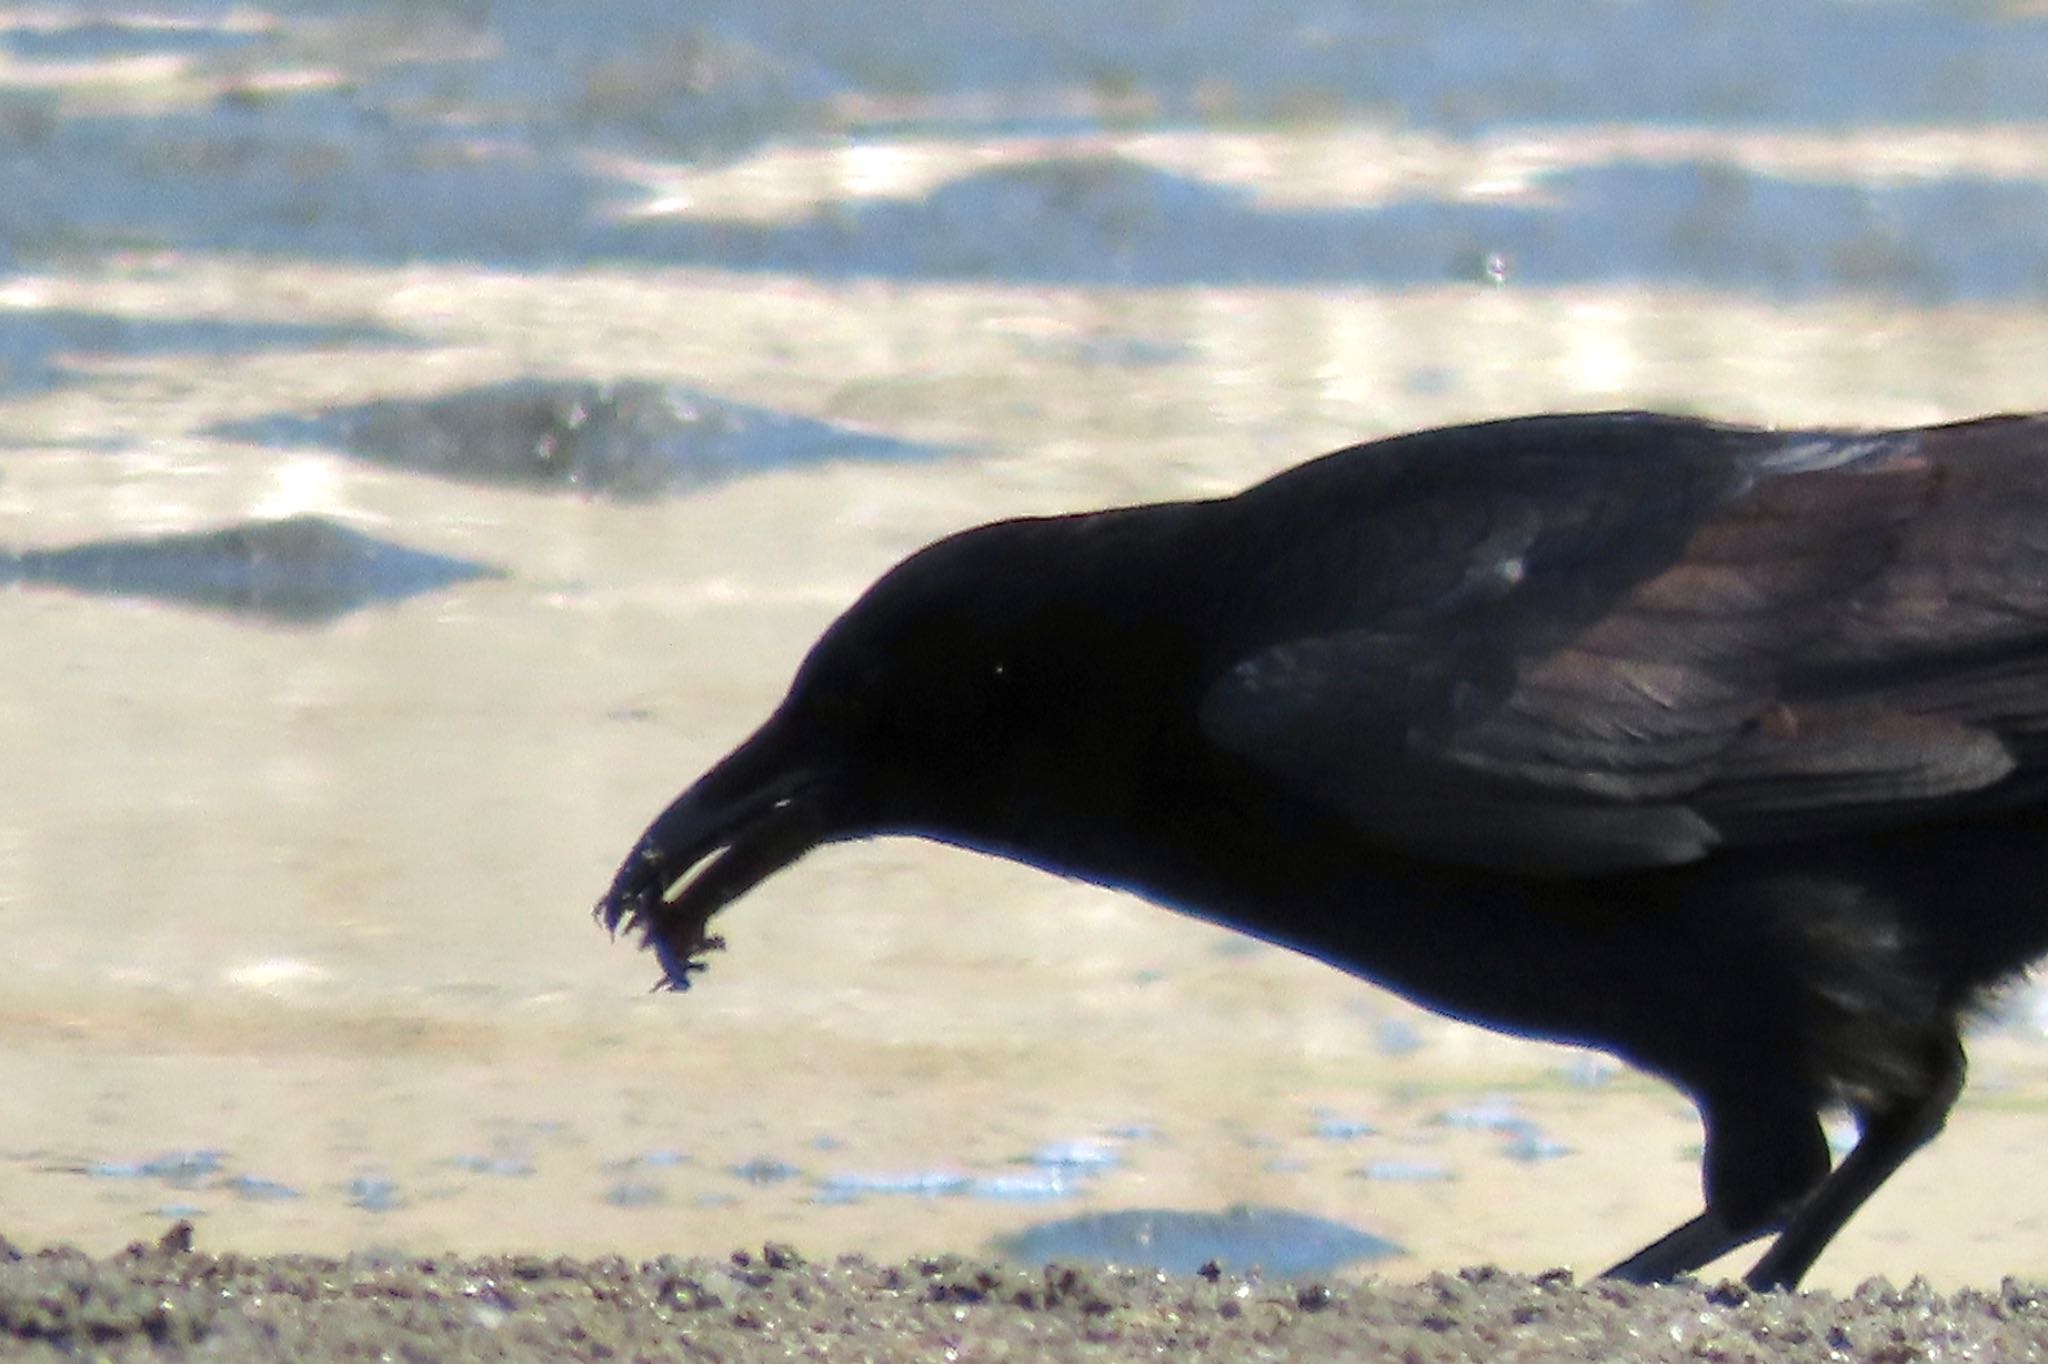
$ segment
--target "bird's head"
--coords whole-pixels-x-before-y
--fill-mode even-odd
[[[881,834],[915,834],[1057,866],[1057,829],[1085,821],[1117,783],[1089,780],[1092,773],[1129,767],[1118,757],[1138,741],[1162,690],[1154,674],[1171,660],[1171,649],[1130,647],[1144,623],[1116,605],[1120,579],[1089,571],[1124,538],[1109,515],[996,523],[941,540],[895,567],[828,628],[803,662],[784,700],[756,732],[675,799],[640,837],[595,911],[607,928],[637,931],[662,964],[668,988],[685,989],[704,952],[723,944],[705,931],[712,915],[818,844]],[[1142,699],[1136,711],[1118,698]]]

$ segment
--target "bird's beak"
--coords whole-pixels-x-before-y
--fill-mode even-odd
[[[817,770],[797,756],[777,716],[675,799],[639,839],[594,911],[606,929],[637,931],[659,960],[666,976],[658,988],[687,989],[689,974],[704,969],[702,954],[724,945],[704,931],[711,915],[819,843],[823,839],[822,785]]]

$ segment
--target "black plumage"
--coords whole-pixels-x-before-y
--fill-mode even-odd
[[[879,834],[923,835],[1105,884],[1304,952],[1452,1015],[1500,1029],[1603,1048],[1685,1090],[1705,1119],[1705,1211],[1610,1271],[1634,1280],[1666,1279],[1776,1232],[1750,1282],[1791,1287],[1870,1192],[1940,1128],[1963,1082],[1961,1018],[2048,948],[2048,419],[2009,416],[1902,431],[1758,430],[1641,412],[1519,419],[1408,435],[1336,452],[1228,497],[992,524],[939,541],[890,571],[823,635],[763,728],[676,800],[634,847],[597,912],[642,934],[678,989],[700,965],[710,915],[813,845]],[[1859,1144],[1832,1170],[1818,1115],[1833,1104],[1854,1112]]]

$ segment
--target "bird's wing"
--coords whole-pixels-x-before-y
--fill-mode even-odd
[[[1209,686],[1199,717],[1209,740],[1397,849],[1528,874],[1586,875],[1685,863],[1721,846],[1882,829],[1945,810],[2039,796],[2048,762],[2048,424],[1998,420],[1882,436],[1791,435],[1701,427],[1724,438],[1674,460],[1669,488],[1652,497],[1640,479],[1661,457],[1648,450],[1590,490],[1607,510],[1562,514],[1535,494],[1541,478],[1435,486],[1389,500],[1395,536],[1431,542],[1404,566],[1381,563],[1384,586],[1297,632],[1243,653]],[[1413,529],[1446,519],[1490,529],[1449,539]]]

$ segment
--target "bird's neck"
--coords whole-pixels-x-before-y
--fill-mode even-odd
[[[1102,820],[1040,835],[1029,848],[982,844],[980,849],[1119,890],[1328,963],[1445,1014],[1524,1034],[1566,1041],[1589,1040],[1599,983],[1560,990],[1560,982],[1597,971],[1603,929],[1587,919],[1577,887],[1419,861],[1322,828],[1326,817],[1266,800],[1257,814],[1160,798],[1115,826]]]

